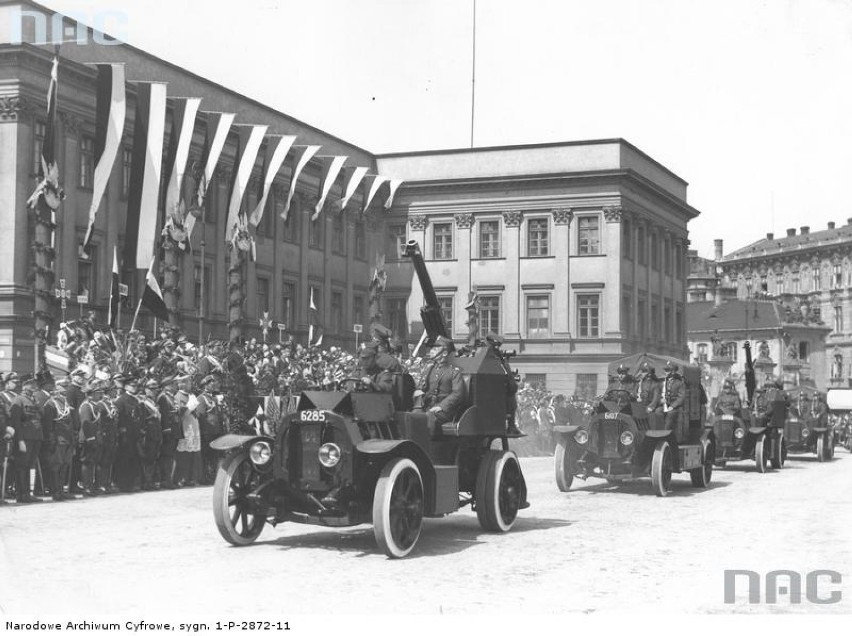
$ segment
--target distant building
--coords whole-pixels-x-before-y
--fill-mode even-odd
[[[607,363],[619,357],[643,350],[680,357],[687,356],[685,319],[687,223],[699,213],[686,202],[687,183],[623,139],[378,155],[378,171],[404,180],[387,221],[389,259],[406,240],[415,239],[422,247],[428,270],[454,337],[461,340],[468,336],[466,304],[474,290],[479,298],[479,326],[482,334],[492,330],[504,335],[507,348],[519,352],[514,361],[526,380],[563,393],[593,396],[605,388]],[[390,274],[389,294],[397,293],[400,305],[407,300],[407,315],[414,343],[422,330],[418,315],[423,297],[409,264],[401,260]]]

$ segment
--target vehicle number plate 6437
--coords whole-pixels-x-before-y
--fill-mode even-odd
[[[306,410],[300,412],[300,420],[304,422],[322,422],[326,421],[326,415],[325,411],[319,410]]]

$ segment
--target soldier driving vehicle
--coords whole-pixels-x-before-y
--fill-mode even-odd
[[[348,390],[302,391],[295,412],[285,416],[274,437],[227,434],[211,445],[227,453],[217,473],[213,502],[215,523],[224,539],[237,546],[254,543],[266,523],[273,525],[287,521],[337,527],[372,522],[377,545],[390,557],[404,557],[413,550],[420,535],[423,517],[441,517],[470,504],[484,530],[503,532],[511,530],[520,509],[526,507],[526,487],[517,456],[508,449],[506,398],[507,380],[501,362],[490,346],[479,346],[464,355],[448,351],[449,335],[418,244],[411,240],[404,253],[411,258],[424,293],[425,305],[421,311],[428,344],[439,342],[442,358],[424,384],[425,411],[411,411],[413,384],[405,374],[394,374],[391,392],[376,391],[375,381],[364,392],[361,378],[345,378],[341,383]],[[490,449],[495,440],[500,440],[500,450]]]
[[[814,453],[820,462],[832,460],[834,453],[833,431],[828,422],[828,408],[825,403],[825,398],[816,388],[805,386],[799,386],[791,389],[787,394],[789,401],[789,407],[784,427],[784,432],[788,453]]]
[[[711,418],[716,443],[715,466],[724,467],[730,461],[754,460],[756,468],[761,473],[766,471],[768,461],[775,468],[782,468],[786,454],[781,429],[772,423],[780,420],[774,415],[776,408],[784,409],[783,399],[780,404],[777,399],[781,397],[777,392],[770,390],[761,391],[755,396],[754,370],[751,362],[750,345],[747,341],[744,346],[746,350],[746,383],[748,404],[754,404],[754,409],[744,408],[733,381],[730,377],[724,381],[722,393],[717,397]],[[777,389],[773,382],[771,389]]]
[[[561,491],[569,490],[575,476],[585,479],[592,476],[614,481],[622,481],[650,477],[653,490],[657,496],[667,496],[673,472],[688,471],[694,486],[706,488],[711,480],[715,448],[713,431],[705,426],[699,367],[670,358],[642,352],[612,363],[609,368],[610,375],[614,377],[621,366],[627,369],[613,383],[595,409],[588,424],[556,426],[557,442],[555,457],[555,473],[557,485]],[[625,386],[625,378],[632,370],[643,369],[646,364],[665,376],[661,406],[651,412],[644,401],[637,401]]]

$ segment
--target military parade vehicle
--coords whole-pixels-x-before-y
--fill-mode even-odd
[[[651,412],[627,390],[619,388],[606,391],[587,423],[554,426],[557,443],[555,455],[555,471],[557,486],[562,491],[569,491],[574,478],[600,477],[612,482],[617,482],[649,477],[655,494],[662,497],[668,494],[673,473],[688,472],[694,487],[706,488],[711,480],[715,451],[714,429],[705,425],[704,393],[700,383],[700,367],[672,358],[648,353],[639,353],[609,364],[609,373],[612,378],[619,367],[626,366],[633,375],[647,362],[652,366],[658,377],[663,377],[666,363],[678,364],[685,384],[685,402],[674,425],[666,428],[664,412]]]
[[[714,432],[716,453],[714,462],[716,466],[723,467],[733,461],[754,461],[757,472],[765,473],[769,464],[776,469],[783,468],[787,453],[783,432],[786,403],[780,391],[765,389],[760,392],[756,391],[756,383],[751,355],[750,343],[746,342],[744,346],[746,358],[745,365],[745,374],[747,397],[747,403],[738,411],[728,406],[717,407],[710,420]]]
[[[828,423],[828,409],[824,404],[825,396],[814,387],[806,386],[798,386],[791,389],[787,392],[790,406],[784,426],[784,435],[786,442],[786,447],[789,453],[815,453],[819,462],[832,460],[834,453],[834,437],[832,429]]]
[[[830,415],[834,422],[831,428],[831,433],[834,440],[834,445],[840,445],[848,451],[852,451],[852,435],[850,435],[850,428],[852,428],[852,388],[829,388],[826,395],[826,402]]]
[[[299,396],[295,412],[288,414],[273,436],[226,435],[210,444],[226,453],[216,476],[213,501],[215,523],[223,539],[236,546],[254,543],[267,523],[274,526],[287,521],[333,527],[372,523],[376,542],[389,557],[404,557],[412,551],[419,538],[424,517],[441,517],[469,505],[476,512],[479,523],[486,531],[507,532],[514,526],[519,509],[527,506],[526,486],[516,454],[508,449],[507,368],[498,348],[478,345],[463,353],[451,354],[451,362],[462,375],[467,396],[457,418],[438,425],[432,413],[412,411],[412,377],[397,373],[393,393],[359,391],[359,379],[345,379],[341,384],[347,390],[305,391]],[[410,240],[404,253],[411,258],[424,294],[423,320],[426,344],[448,334],[418,243]]]

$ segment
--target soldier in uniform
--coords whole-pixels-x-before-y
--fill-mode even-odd
[[[211,375],[204,378],[201,383],[202,391],[198,398],[199,403],[195,413],[198,420],[201,438],[202,472],[202,484],[211,484],[215,474],[218,457],[217,452],[210,448],[210,442],[222,435],[225,431],[223,410],[218,401],[217,396],[219,389],[219,383],[216,376]]]
[[[175,487],[174,478],[177,444],[182,435],[182,423],[185,407],[181,407],[176,403],[177,380],[174,376],[164,380],[162,384],[162,391],[159,396],[157,402],[160,414],[162,445],[158,462],[158,481],[161,488],[171,489]]]
[[[74,452],[75,440],[71,408],[66,397],[69,381],[66,377],[56,382],[54,391],[45,403],[42,413],[42,424],[44,439],[44,448],[48,449],[46,460],[43,464],[48,486],[55,501],[62,501],[75,498],[64,492],[71,466],[71,462]]]
[[[668,361],[663,369],[666,373],[663,388],[663,411],[665,415],[665,421],[666,429],[671,430],[677,425],[684,408],[686,395],[686,387],[683,379],[679,372],[678,364]]]
[[[42,502],[39,498],[33,497],[30,491],[30,471],[35,468],[43,438],[41,415],[34,401],[33,396],[37,386],[35,378],[29,374],[22,379],[22,393],[16,397],[11,406],[9,424],[15,432],[13,443],[17,481],[16,488],[16,498],[19,503],[31,503]],[[7,376],[7,387],[9,381]]]
[[[121,379],[115,375],[110,383],[104,382],[104,396],[100,403],[100,407],[102,411],[101,426],[101,446],[99,458],[96,469],[96,485],[98,493],[103,494],[115,492],[113,484],[113,474],[118,444],[118,436],[117,411],[113,395],[116,388],[115,381]]]
[[[466,398],[466,390],[460,370],[451,364],[449,356],[455,349],[452,340],[439,335],[430,355],[430,362],[422,374],[419,388],[422,396],[422,409],[434,414],[437,425],[453,420]]]
[[[102,422],[105,412],[102,402],[105,389],[104,383],[100,380],[92,379],[84,390],[86,397],[79,409],[79,415],[81,427],[79,435],[80,447],[80,459],[83,496],[94,496],[98,494],[96,487],[96,468],[101,459],[102,447]]]
[[[637,401],[646,407],[648,413],[652,413],[660,408],[661,398],[661,382],[656,376],[652,363],[645,361],[640,368],[640,374],[636,384],[637,390]]]
[[[85,395],[83,389],[86,383],[84,370],[78,369],[70,374],[71,382],[66,393],[66,398],[71,409],[71,414],[74,436],[75,434],[75,445],[69,478],[69,490],[71,494],[82,492],[79,483],[81,479],[80,450],[78,447],[78,440],[80,428],[79,411],[79,407],[85,399]]]
[[[137,447],[141,426],[141,408],[136,395],[138,391],[138,381],[134,378],[128,378],[125,382],[123,391],[115,401],[114,406],[116,412],[117,430],[117,445],[115,463],[115,481],[121,491],[128,492],[135,490],[140,471],[140,467]]]
[[[611,379],[608,391],[617,390],[627,391],[631,396],[631,398],[635,397],[636,382],[634,377],[630,374],[627,366],[622,364],[618,367],[616,376]]]
[[[715,409],[716,415],[731,414],[741,418],[742,404],[740,397],[736,391],[733,380],[726,378],[723,384],[723,390],[717,398]]]
[[[516,420],[517,408],[518,377],[508,364],[507,357],[503,352],[501,348],[504,341],[497,333],[489,332],[486,336],[486,341],[498,358],[505,373],[506,379],[506,387],[505,391],[506,399],[507,425],[507,435],[512,436],[522,436],[523,434],[517,426]]]
[[[6,375],[0,373],[0,471],[6,468],[5,479],[2,472],[0,475],[0,503],[5,503],[6,488],[7,484],[13,481],[9,468],[9,464],[12,455],[11,442],[15,432],[9,426],[9,410],[14,397],[9,396],[5,390],[5,381]]]
[[[360,353],[361,376],[361,382],[363,386],[368,388],[373,391],[388,393],[394,390],[393,374],[378,364],[378,348],[375,343],[371,342],[365,344]]]
[[[162,432],[160,420],[160,412],[156,402],[159,386],[156,380],[150,379],[145,383],[145,391],[140,400],[142,423],[139,439],[137,444],[141,468],[142,490],[156,490],[155,474],[162,442]]]
[[[376,324],[372,330],[372,338],[377,350],[376,361],[377,366],[382,369],[391,373],[403,373],[403,368],[397,357],[394,354],[394,348],[391,342],[391,338],[392,334],[391,330],[380,324]],[[366,343],[365,346],[370,343]]]

